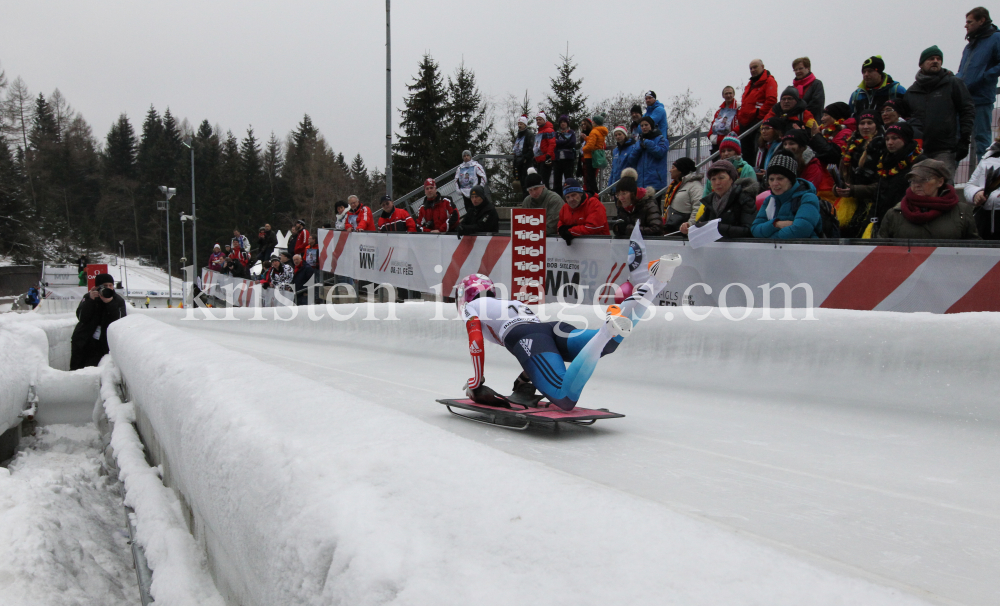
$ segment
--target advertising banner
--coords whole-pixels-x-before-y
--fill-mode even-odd
[[[98,274],[108,273],[108,264],[87,264],[86,269],[87,285],[88,291],[94,289],[95,285],[95,279]]]
[[[511,246],[512,274],[512,282],[510,286],[512,299],[529,304],[543,304],[545,299],[546,253],[546,209],[514,209],[511,216],[512,228]]]

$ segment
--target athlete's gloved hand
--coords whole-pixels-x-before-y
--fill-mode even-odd
[[[572,240],[576,237],[570,232],[570,226],[564,225],[559,228],[558,232],[560,236],[566,241],[567,245],[571,245]]]

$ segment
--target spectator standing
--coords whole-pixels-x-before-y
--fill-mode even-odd
[[[265,266],[269,263],[269,259],[271,254],[277,246],[277,236],[271,229],[270,224],[266,224],[258,230],[258,252],[257,259]]]
[[[704,176],[697,171],[694,161],[687,157],[680,157],[673,163],[670,170],[671,182],[665,195],[663,216],[664,224],[664,233],[668,234],[678,231],[683,223],[688,222],[700,205],[703,194],[703,186]],[[751,179],[753,173],[751,168]]]
[[[533,167],[534,134],[528,127],[528,116],[523,114],[518,118],[517,125],[517,132],[514,137],[512,151],[514,158],[513,163],[514,171],[519,183],[523,185],[526,175],[528,169]]]
[[[344,230],[347,225],[349,206],[346,201],[338,201],[335,206],[335,219],[334,230]]]
[[[655,199],[656,190],[649,188],[638,187],[638,175],[635,169],[626,168],[616,186],[617,221],[613,231],[620,237],[628,237],[632,232],[636,223],[639,223],[642,234],[646,237],[663,235],[663,221],[659,205]],[[645,115],[643,120],[650,120]]]
[[[393,203],[392,198],[388,195],[383,195],[380,201],[381,212],[377,222],[377,230],[384,233],[391,232],[397,232],[412,233],[416,232],[416,224],[409,212],[402,208],[396,208]],[[473,188],[482,186],[476,185]]]
[[[799,96],[805,103],[807,108],[814,117],[821,117],[825,106],[825,91],[822,81],[816,79],[811,70],[811,61],[807,56],[793,60],[792,66],[795,77],[792,84],[797,90]]]
[[[615,146],[612,152],[611,175],[610,173],[609,184],[615,183],[620,179],[622,171],[626,168],[637,168],[638,166],[641,149],[636,139],[633,139],[625,126],[616,126],[613,132],[613,137],[615,141]]]
[[[599,186],[597,181],[598,171],[593,165],[593,156],[596,151],[605,149],[608,130],[603,124],[603,116],[597,115],[583,120],[586,135],[586,139],[582,148],[585,188],[588,193],[595,194],[599,191]]]
[[[782,153],[774,157],[767,171],[768,184],[771,194],[761,208],[753,222],[751,230],[753,237],[772,239],[800,239],[819,238],[822,233],[822,221],[820,213],[819,200],[811,183],[797,177],[799,169],[793,155]]]
[[[813,184],[816,195],[832,203],[837,199],[834,190],[834,182],[826,167],[817,157],[815,153],[809,146],[809,136],[806,131],[799,129],[792,129],[782,140],[784,151],[791,155],[796,162],[797,170],[796,178]]]
[[[645,93],[644,100],[646,107],[643,117],[649,117],[653,120],[655,128],[658,129],[665,138],[668,136],[668,119],[666,109],[662,102],[658,102],[655,91],[650,90]]]
[[[737,113],[737,118],[741,131],[745,132],[759,123],[768,115],[776,102],[778,93],[776,80],[765,68],[761,59],[755,59],[750,62],[749,67],[751,77],[743,92],[740,108]],[[744,160],[753,164],[756,151],[752,145],[746,145],[744,151]]]
[[[883,106],[881,110],[881,117],[884,128],[907,121],[910,116],[908,104],[905,97],[901,99],[888,100]]]
[[[209,257],[208,268],[213,271],[221,271],[223,267],[226,256],[223,253],[219,244],[214,244],[213,251]]]
[[[474,161],[470,150],[464,150],[462,153],[462,162],[458,167],[456,173],[456,180],[459,191],[463,197],[464,206],[467,212],[470,206],[469,197],[472,187],[479,185],[485,186],[487,183],[487,176],[485,170],[479,162]]]
[[[563,199],[556,193],[550,190],[543,184],[539,175],[534,169],[529,169],[525,184],[528,194],[522,201],[521,207],[527,209],[545,209],[546,215],[546,236],[552,237],[557,235],[560,212],[564,204]]]
[[[669,145],[665,136],[656,126],[654,119],[650,116],[644,116],[641,121],[642,137],[639,142],[638,177],[639,186],[651,190],[652,195],[668,186],[668,157]]]
[[[271,285],[273,289],[272,306],[288,305],[295,305],[294,289],[293,285],[294,273],[290,260],[291,260],[287,252],[281,252],[279,255],[278,265],[271,274]]]
[[[765,177],[765,172],[773,155],[781,149],[781,140],[788,129],[787,123],[783,118],[771,117],[762,122],[757,140],[757,153],[754,165],[755,171],[762,181]]]
[[[425,200],[423,204],[418,211],[417,223],[421,231],[427,233],[441,233],[456,232],[459,221],[459,214],[450,198],[441,195],[437,190],[436,181],[432,178],[427,178],[424,183]]]
[[[535,168],[539,171],[543,181],[547,186],[551,183],[550,179],[555,158],[555,132],[552,123],[547,120],[547,116],[543,111],[539,111],[535,118],[537,127],[533,146],[534,162]]]
[[[910,184],[901,202],[887,212],[879,234],[882,238],[905,239],[980,239],[973,216],[972,207],[959,201],[958,195],[950,184],[953,173],[945,163],[935,159],[928,159],[914,165],[908,176]]]
[[[881,56],[872,56],[864,61],[862,67],[862,82],[852,94],[849,101],[853,114],[856,118],[866,111],[872,111],[879,114],[884,103],[891,99],[902,99],[907,90],[899,83],[893,80],[891,76],[885,73],[885,64]]]
[[[910,123],[914,129],[916,138],[922,140],[925,156],[944,162],[953,173],[959,162],[969,154],[975,114],[975,108],[965,83],[949,70],[943,68],[943,53],[936,45],[921,52],[919,64],[920,70],[906,94],[905,99],[911,111]]]
[[[966,27],[968,43],[963,51],[958,75],[964,82],[971,96],[975,109],[974,131],[977,155],[981,159],[993,140],[993,110],[996,99],[996,90],[1000,73],[1000,32],[992,21],[988,10],[982,7],[976,7],[966,15]]]
[[[965,199],[974,205],[975,209],[974,215],[978,234],[985,240],[1000,240],[1000,226],[997,221],[996,213],[1000,208],[1000,138],[987,149],[982,160],[977,166],[964,189]]]
[[[224,254],[226,258],[230,258],[229,257],[232,253],[232,248],[230,244],[226,244],[224,248]]]
[[[238,243],[241,250],[245,252],[249,255],[250,251],[250,246],[249,239],[245,236],[241,235],[240,229],[234,228],[233,233],[233,237],[231,243],[234,249]]]
[[[319,251],[317,238],[315,234],[310,234],[308,246],[304,259],[305,263],[314,270],[318,270],[319,266],[318,265]]]
[[[610,235],[607,214],[604,206],[596,196],[586,196],[585,192],[578,179],[573,178],[567,180],[564,190],[564,195],[566,202],[561,208],[558,223],[558,234],[570,245],[573,239],[579,236],[596,235]]]
[[[481,186],[474,186],[471,192],[471,207],[462,219],[458,228],[459,238],[463,235],[470,235],[482,233],[495,233],[500,231],[498,212],[487,196],[485,189]]]
[[[294,266],[292,282],[296,305],[305,305],[309,304],[308,297],[309,286],[315,274],[314,270],[305,262],[303,256],[299,254],[294,254],[293,259]]]
[[[577,139],[576,132],[571,129],[568,116],[563,115],[558,118],[559,131],[555,134],[555,154],[553,186],[554,191],[561,191],[564,180],[575,175],[575,171],[577,160]]]
[[[348,199],[349,208],[344,229],[348,231],[368,232],[375,231],[376,227],[373,217],[371,209],[361,203],[357,195],[350,195]]]
[[[858,119],[858,130],[853,134],[843,152],[840,168],[846,187],[835,187],[835,195],[842,197],[837,206],[837,212],[843,238],[865,238],[871,223],[871,206],[862,206],[853,199],[853,192],[859,192],[858,187],[878,183],[878,164],[885,150],[885,142],[881,132],[881,123],[874,110],[862,112]]]
[[[229,256],[230,259],[239,264],[244,268],[248,266],[250,259],[249,254],[241,249],[239,243],[234,241],[232,251]]]
[[[641,134],[640,123],[643,113],[642,107],[638,104],[634,104],[630,110],[631,121],[629,127],[629,136],[636,141],[640,138]]]
[[[719,148],[719,159],[731,162],[737,170],[739,175],[738,179],[749,178],[753,179],[757,178],[757,174],[753,166],[745,162],[742,158],[742,148],[740,139],[734,135],[728,135],[722,142]],[[712,193],[711,182],[705,182],[703,188],[702,197],[707,198]],[[697,205],[693,209],[697,211]]]
[[[756,179],[740,179],[734,165],[727,160],[720,160],[713,163],[707,172],[708,177],[712,184],[712,193],[710,197],[702,199],[701,204],[694,219],[681,225],[680,230],[683,234],[687,235],[692,224],[700,227],[715,219],[721,220],[718,227],[721,236],[731,238],[751,238],[750,229],[756,214],[756,196],[761,191]]]
[[[779,103],[773,106],[767,118],[776,117],[785,119],[789,128],[803,128],[811,131],[818,129],[818,125],[812,113],[807,109],[805,101],[800,98],[796,86],[789,86],[782,92]]]
[[[735,98],[735,89],[731,86],[725,86],[722,92],[723,102],[714,115],[709,130],[709,139],[711,146],[711,153],[718,151],[723,140],[732,133],[739,133],[739,123],[737,119],[739,108]]]
[[[103,356],[109,352],[107,337],[107,331],[110,324],[126,315],[126,305],[124,299],[114,291],[115,280],[110,274],[102,273],[95,277],[93,289],[83,296],[76,311],[78,322],[72,333],[70,371],[91,366],[97,366]]]
[[[294,236],[294,244],[292,248],[292,253],[304,256],[308,248],[309,236],[309,232],[306,228],[304,219],[300,219],[292,226],[291,231]]]

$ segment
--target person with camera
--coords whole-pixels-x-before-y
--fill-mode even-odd
[[[96,276],[93,288],[82,299],[76,312],[79,321],[74,330],[71,340],[71,354],[70,371],[91,366],[97,366],[103,356],[109,352],[107,337],[107,329],[110,324],[126,315],[126,305],[124,299],[116,293],[114,278],[109,274],[103,273]]]

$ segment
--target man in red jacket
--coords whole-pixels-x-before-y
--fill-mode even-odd
[[[395,208],[392,200],[389,195],[383,195],[381,199],[381,213],[378,219],[378,231],[383,232],[405,232],[412,233],[416,232],[416,226],[414,221],[410,214],[404,209],[400,208]]]
[[[344,229],[347,231],[371,232],[377,230],[373,219],[372,212],[370,208],[361,204],[359,198],[355,195],[348,196],[349,209]]]
[[[292,226],[291,230],[294,237],[293,254],[302,255],[304,258],[308,249],[309,236],[309,232],[305,227],[305,221],[300,219]]]
[[[442,196],[437,191],[436,181],[432,178],[427,178],[424,183],[425,201],[418,211],[417,223],[423,233],[445,233],[457,231],[460,218],[458,212],[450,198]]]
[[[542,183],[546,186],[550,185],[549,180],[555,156],[556,141],[554,128],[551,122],[547,121],[547,116],[543,111],[539,111],[536,116],[537,132],[534,139],[534,146],[533,150],[535,166],[542,179]]]
[[[749,66],[751,77],[743,92],[741,106],[737,114],[737,118],[741,131],[745,132],[763,120],[768,114],[778,99],[777,83],[773,76],[765,68],[761,59],[754,59]],[[744,160],[752,164],[756,146],[746,144],[742,146]]]
[[[558,233],[569,246],[575,237],[585,235],[610,235],[607,213],[603,205],[595,195],[585,199],[585,193],[578,179],[566,179],[564,190],[564,197],[566,201],[559,214]]]

